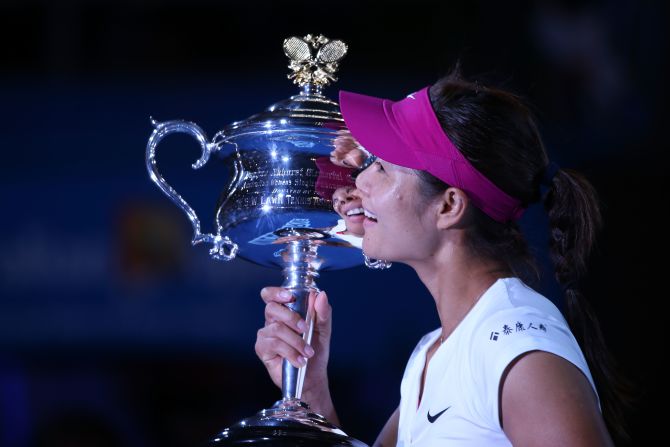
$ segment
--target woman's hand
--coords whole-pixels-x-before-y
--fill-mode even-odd
[[[283,305],[294,300],[289,291],[279,287],[267,287],[261,290],[261,296],[266,304],[265,313],[265,326],[259,330],[255,347],[256,352],[268,371],[273,382],[281,389],[282,381],[282,361],[285,357],[294,367],[301,367],[309,359],[302,395],[304,400],[310,404],[313,410],[321,413],[332,422],[336,420],[328,386],[327,367],[332,326],[332,310],[325,292],[311,293],[309,297],[309,308],[314,310],[314,326],[311,347],[301,337],[308,330],[307,323],[296,313]]]
[[[352,168],[361,168],[366,159],[369,155],[358,143],[351,135],[348,130],[340,130],[336,133],[338,134],[334,141],[335,148],[330,155],[330,159],[333,164],[340,166]]]

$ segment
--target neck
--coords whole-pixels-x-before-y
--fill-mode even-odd
[[[445,340],[466,316],[486,290],[498,279],[511,274],[495,262],[488,262],[470,255],[462,244],[455,244],[447,243],[432,256],[420,263],[411,263],[421,280],[425,284],[435,301],[442,328],[442,336]]]

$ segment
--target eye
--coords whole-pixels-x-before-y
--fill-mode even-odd
[[[376,170],[380,172],[384,172],[385,171],[384,168],[379,160],[375,160],[373,164],[374,165]]]

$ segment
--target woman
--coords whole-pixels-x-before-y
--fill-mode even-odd
[[[468,82],[454,74],[397,102],[344,92],[339,97],[343,117],[354,138],[378,159],[357,176],[356,184],[366,216],[363,248],[368,257],[409,264],[414,269],[435,300],[441,327],[423,337],[410,357],[401,386],[401,403],[380,433],[375,446],[441,445],[470,446],[536,445],[551,446],[612,445],[603,413],[611,430],[621,427],[616,399],[608,381],[612,375],[597,326],[578,288],[600,219],[594,190],[582,176],[571,170],[561,170],[549,162],[530,111],[514,95]],[[326,372],[331,325],[331,310],[324,292],[315,297],[316,326],[312,349],[301,340],[306,323],[280,304],[291,300],[289,292],[278,288],[264,288],[260,295],[266,302],[266,326],[258,332],[256,350],[277,386],[281,386],[281,357],[300,367],[311,359],[302,397],[318,412],[337,424]],[[570,325],[550,301],[529,288],[522,280],[533,270],[526,245],[516,223],[525,208],[536,200],[545,202],[551,229],[550,247],[558,281],[563,284]]]

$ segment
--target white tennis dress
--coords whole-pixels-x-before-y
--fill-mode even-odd
[[[428,367],[422,400],[417,409],[421,379],[428,349],[440,337],[441,327],[422,338],[410,357],[402,380],[398,442],[398,447],[419,446],[423,447],[434,446],[512,446],[499,424],[498,401],[501,375],[510,362],[523,353],[535,350],[550,352],[566,359],[578,367],[596,390],[585,359],[563,316],[553,303],[526,285],[519,278],[503,278],[496,281],[487,291],[433,355]],[[542,400],[542,394],[534,398]]]

